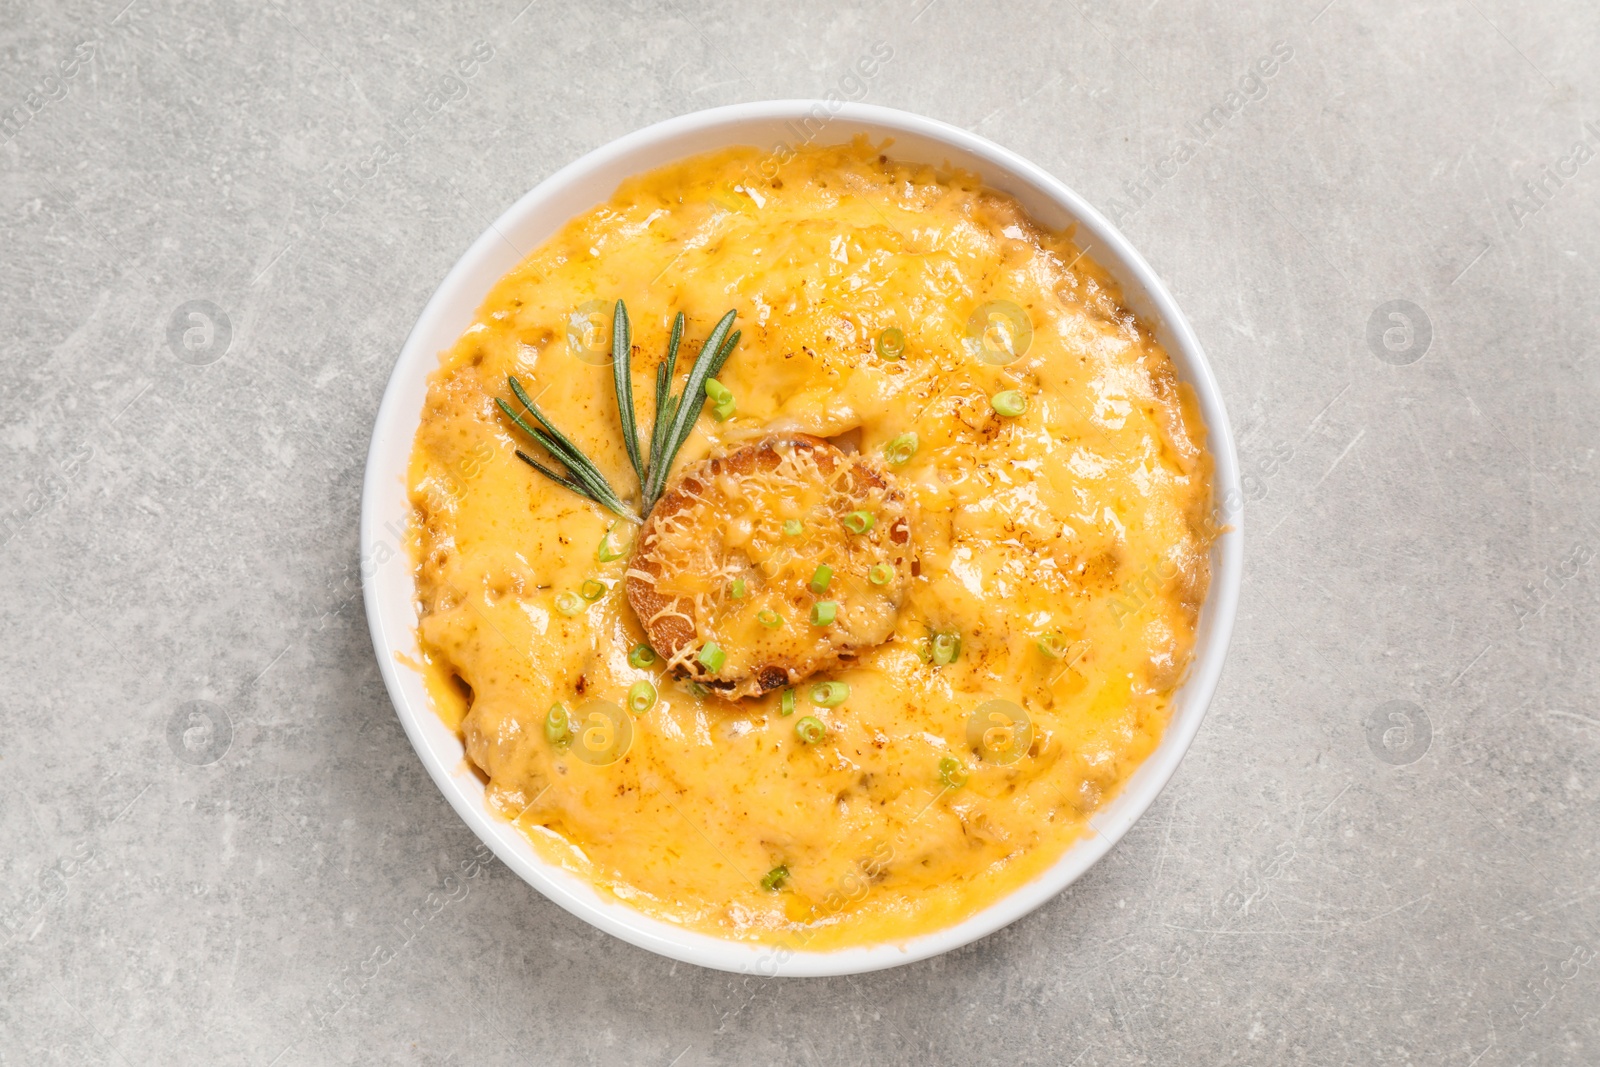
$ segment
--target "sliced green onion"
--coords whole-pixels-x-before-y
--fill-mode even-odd
[[[827,626],[834,622],[837,616],[838,604],[834,601],[820,601],[813,605],[810,614],[810,623],[814,626]]]
[[[760,624],[769,629],[775,629],[781,626],[783,620],[776,612],[769,610],[762,610],[757,614],[757,619]]]
[[[968,775],[966,770],[960,761],[948,756],[941,759],[938,764],[939,778],[942,784],[948,789],[959,789],[966,783]]]
[[[833,572],[830,566],[820,564],[815,570],[809,584],[809,588],[815,593],[820,595],[826,592],[830,583]]]
[[[894,571],[892,567],[886,564],[881,563],[873,565],[869,570],[868,578],[871,583],[877,585],[885,585],[892,579]]]
[[[584,600],[592,602],[597,600],[607,592],[605,584],[596,579],[591,578],[584,581],[580,587],[580,592]]]
[[[849,513],[842,519],[843,525],[853,534],[863,534],[869,531],[875,526],[876,518],[872,513],[862,510],[858,510]]]
[[[698,698],[706,696],[711,691],[709,686],[697,681],[688,681],[684,684],[684,688],[693,696]]]
[[[658,657],[654,649],[647,644],[641,643],[633,648],[628,655],[628,663],[635,668],[645,668],[651,666],[657,661]]]
[[[657,699],[657,691],[654,685],[647,681],[637,681],[628,690],[628,708],[634,715],[642,715],[652,707]]]
[[[787,866],[781,865],[774,868],[762,879],[761,884],[764,889],[771,891],[777,890],[788,880],[790,873]]]
[[[720,671],[726,661],[726,653],[714,642],[708,642],[703,647],[698,655],[697,660],[703,667],[712,673]]]
[[[890,465],[897,466],[905,463],[918,451],[919,443],[918,435],[914,432],[907,432],[899,435],[890,440],[885,447],[884,452],[887,461]]]
[[[894,361],[899,360],[905,351],[906,343],[904,332],[896,327],[889,327],[879,333],[875,341],[875,347],[878,355],[885,360]]]
[[[821,721],[811,716],[807,716],[800,719],[796,724],[796,733],[802,743],[809,745],[820,741],[826,734],[826,728]]]
[[[627,550],[614,548],[611,543],[611,536],[617,523],[613,521],[601,539],[596,554],[598,561],[603,562],[611,562],[622,558],[627,554]]]
[[[730,586],[730,595],[735,599],[742,599],[747,596],[747,587],[745,579],[739,578],[733,581]]]
[[[948,632],[942,632],[935,635],[932,641],[932,662],[936,665],[947,665],[956,661],[959,657],[961,649],[961,638],[959,634]]]
[[[717,421],[725,421],[732,416],[735,410],[735,398],[733,393],[725,386],[714,378],[706,379],[704,387],[705,394],[713,401],[712,416]]]
[[[1058,659],[1065,655],[1068,647],[1061,635],[1057,633],[1051,632],[1040,636],[1036,642],[1038,648],[1043,654],[1052,659]]]
[[[991,399],[991,405],[995,412],[1004,417],[1014,417],[1019,416],[1027,409],[1027,400],[1021,392],[1014,390],[1008,390],[995,394]]]
[[[780,702],[780,714],[784,716],[788,716],[794,713],[796,706],[796,697],[794,688],[790,687],[785,689],[782,694]]]
[[[802,523],[796,519],[790,519],[783,523],[782,529],[785,536],[794,537],[800,536],[803,528]]]
[[[547,714],[544,725],[544,732],[548,742],[556,747],[564,747],[570,744],[572,735],[569,712],[564,704],[558,702],[552,705]]]
[[[586,602],[580,595],[571,591],[565,591],[556,597],[555,604],[557,611],[566,616],[575,616],[584,610]]]
[[[844,702],[849,697],[850,687],[847,683],[836,681],[817,683],[812,688],[809,695],[811,702],[824,707],[834,707]]]

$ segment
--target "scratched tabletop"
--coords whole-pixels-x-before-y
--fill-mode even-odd
[[[1600,1064],[1600,499],[1596,425],[1600,410],[1600,7],[1584,0],[981,3],[963,0],[767,5],[721,1],[324,4],[0,0],[0,1064],[296,1065],[1411,1064],[1508,1067]],[[1126,839],[1067,892],[1001,932],[942,958],[855,978],[778,981],[677,965],[598,932],[553,905],[486,854],[432,784],[399,726],[378,673],[359,594],[357,525],[364,458],[381,393],[412,323],[453,262],[506,206],[565,163],[651,122],[718,104],[793,96],[884,104],[942,119],[1018,151],[1088,197],[1141,248],[1192,321],[1220,380],[1244,470],[1245,580],[1228,664],[1204,725],[1175,779]]]

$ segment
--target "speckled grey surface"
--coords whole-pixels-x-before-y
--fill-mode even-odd
[[[1600,9],[1588,2],[1308,0],[1280,5],[901,2],[854,5],[556,4],[0,3],[0,541],[0,1062],[8,1064],[1195,1064],[1431,1064],[1488,1067],[1600,1063],[1600,655],[1597,329],[1600,325]],[[409,325],[458,254],[507,204],[562,164],[640,125],[717,103],[833,92],[940,117],[1023,152],[1119,219],[1191,317],[1221,380],[1247,469],[1246,582],[1231,658],[1208,720],[1170,788],[1116,850],[1067,894],[996,936],[932,962],[846,980],[766,981],[677,966],[590,930],[494,863],[441,895],[477,844],[430,783],[397,723],[375,668],[356,582],[359,482],[375,407]],[[878,41],[893,55],[865,82],[848,75]]]

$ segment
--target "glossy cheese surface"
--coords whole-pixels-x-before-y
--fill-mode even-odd
[[[1192,649],[1195,621],[1209,584],[1211,465],[1195,403],[1160,346],[1123,306],[1109,277],[1066,235],[1039,230],[1012,201],[965,174],[894,161],[891,148],[858,143],[773,156],[740,148],[681,162],[626,182],[609,202],[573,220],[498,283],[433,378],[410,464],[424,668],[441,715],[458,729],[499,813],[518,822],[542,853],[650,914],[725,937],[816,949],[906,939],[967,917],[1054,863],[1159,741]],[[625,549],[637,529],[516,460],[516,448],[547,458],[494,408],[515,374],[544,411],[635,504],[639,490],[621,438],[609,361],[611,305],[625,299],[634,331],[633,385],[642,436],[648,441],[655,374],[678,310],[697,343],[731,307],[744,337],[718,378],[737,398],[733,417],[715,422],[708,406],[676,462],[679,471],[778,433],[812,434],[858,454],[905,497],[911,560],[870,632],[886,638],[784,692],[730,702],[628,658],[645,635],[624,594],[629,555],[602,562],[601,545]],[[643,714],[619,713],[636,681],[651,681],[660,696]],[[576,739],[552,745],[546,715],[558,702],[570,713]],[[1014,390],[1026,404],[1020,415],[1000,415],[991,398]],[[569,616],[556,603],[586,584],[594,599]],[[902,463],[885,446],[915,433],[917,449]],[[719,526],[715,544],[767,543]],[[861,552],[836,551],[846,572],[871,563]],[[809,744],[795,725],[810,717],[826,731]]]

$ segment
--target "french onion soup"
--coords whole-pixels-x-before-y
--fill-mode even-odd
[[[679,162],[627,181],[608,202],[572,220],[500,281],[432,378],[409,469],[424,672],[440,715],[459,730],[493,807],[525,832],[541,854],[647,914],[727,938],[818,949],[901,940],[959,922],[1054,864],[1161,738],[1209,584],[1211,463],[1195,401],[1165,353],[1089,253],[964,172],[905,162],[861,140],[774,155],[738,148]]]

